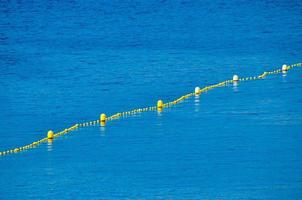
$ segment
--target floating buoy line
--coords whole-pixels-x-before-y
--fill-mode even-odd
[[[135,109],[128,111],[124,112],[120,112],[107,117],[104,113],[100,114],[99,119],[92,121],[75,124],[70,127],[63,130],[55,133],[54,131],[50,130],[47,132],[46,137],[23,146],[3,151],[0,151],[0,156],[2,156],[17,153],[28,150],[34,148],[43,143],[48,142],[53,142],[54,139],[61,136],[72,132],[77,129],[81,127],[85,127],[94,125],[98,124],[101,126],[105,126],[107,122],[115,120],[121,117],[124,117],[134,115],[138,113],[146,112],[151,111],[161,111],[167,107],[171,107],[179,103],[192,96],[196,95],[200,95],[205,92],[216,88],[225,86],[231,83],[236,83],[244,81],[261,80],[267,76],[282,73],[286,73],[290,70],[296,67],[301,67],[302,63],[298,63],[290,65],[283,64],[281,68],[271,71],[265,72],[258,76],[256,76],[241,78],[237,75],[234,75],[232,79],[228,80],[212,85],[207,86],[201,89],[200,87],[195,87],[195,91],[184,95],[179,98],[169,102],[164,103],[163,100],[158,100],[155,106],[148,107]]]

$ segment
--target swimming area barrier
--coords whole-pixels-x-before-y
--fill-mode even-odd
[[[47,136],[39,140],[33,142],[29,144],[19,147],[3,151],[0,151],[0,156],[2,156],[22,152],[34,148],[43,143],[48,142],[52,142],[56,138],[67,134],[81,127],[85,127],[94,125],[98,124],[101,126],[105,126],[107,122],[115,120],[119,118],[134,115],[138,113],[153,111],[161,111],[167,107],[171,107],[195,95],[199,95],[207,91],[220,87],[226,86],[231,83],[234,83],[246,81],[259,80],[263,79],[267,76],[281,73],[285,73],[290,70],[297,67],[301,67],[302,63],[298,63],[290,65],[284,65],[280,68],[272,71],[265,72],[258,76],[247,77],[241,78],[237,75],[234,75],[232,79],[228,80],[215,84],[207,86],[201,89],[198,87],[195,88],[194,92],[189,93],[182,96],[172,101],[165,103],[160,99],[155,106],[148,107],[135,109],[129,111],[121,112],[112,115],[108,117],[103,112],[98,119],[93,121],[84,122],[73,125],[72,126],[61,131],[56,133],[51,130],[47,131]]]

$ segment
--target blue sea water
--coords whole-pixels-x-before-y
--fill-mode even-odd
[[[76,123],[98,119],[100,113],[112,114],[136,108],[155,105],[157,100],[169,101],[194,90],[196,86],[204,87],[230,78],[235,74],[242,76],[258,75],[265,71],[281,67],[283,63],[293,64],[301,61],[302,43],[302,2],[293,0],[242,1],[238,0],[226,1],[219,0],[191,1],[40,1],[2,0],[0,4],[0,151],[25,145],[44,137],[49,129],[59,131]],[[57,139],[51,144],[45,143],[34,149],[16,154],[0,157],[0,199],[279,199],[302,199],[302,86],[302,69],[295,69],[286,74],[270,76],[263,80],[240,83],[236,86],[230,85],[207,92],[161,112],[148,112],[110,122],[104,127],[94,126],[80,129]]]

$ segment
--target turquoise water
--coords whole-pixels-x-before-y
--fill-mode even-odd
[[[204,1],[56,1],[0,1],[0,151],[24,145],[44,137],[49,129],[59,131],[76,123],[98,119],[100,113],[112,114],[136,108],[155,105],[158,99],[169,101],[194,90],[196,86],[204,87],[230,78],[235,74],[242,76],[252,76],[280,67],[285,63],[291,64],[301,61],[302,41],[302,1],[215,1]],[[236,86],[231,85],[213,90],[158,113],[149,112],[107,123],[106,127],[94,126],[80,129],[57,139],[51,144],[45,143],[34,149],[17,154],[0,157],[0,199],[202,199],[302,199],[302,189],[302,91],[301,82],[302,71],[299,67],[286,74],[270,76],[263,80],[240,83]]]

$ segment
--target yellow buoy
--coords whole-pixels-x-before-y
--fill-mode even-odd
[[[239,76],[238,75],[234,75],[233,77],[233,81],[239,81]]]
[[[47,134],[47,138],[49,139],[53,139],[54,137],[54,132],[51,130],[49,130]]]
[[[283,65],[282,66],[282,71],[284,72],[288,70],[288,66],[285,64]]]
[[[105,122],[107,117],[106,118],[106,114],[102,113],[100,116],[100,122]]]
[[[103,128],[106,124],[106,122],[105,121],[101,121],[100,124]]]
[[[199,87],[195,87],[195,95],[201,94],[199,93],[201,92]]]
[[[160,109],[164,108],[163,107],[163,101],[162,100],[158,100],[157,104],[157,108]]]

